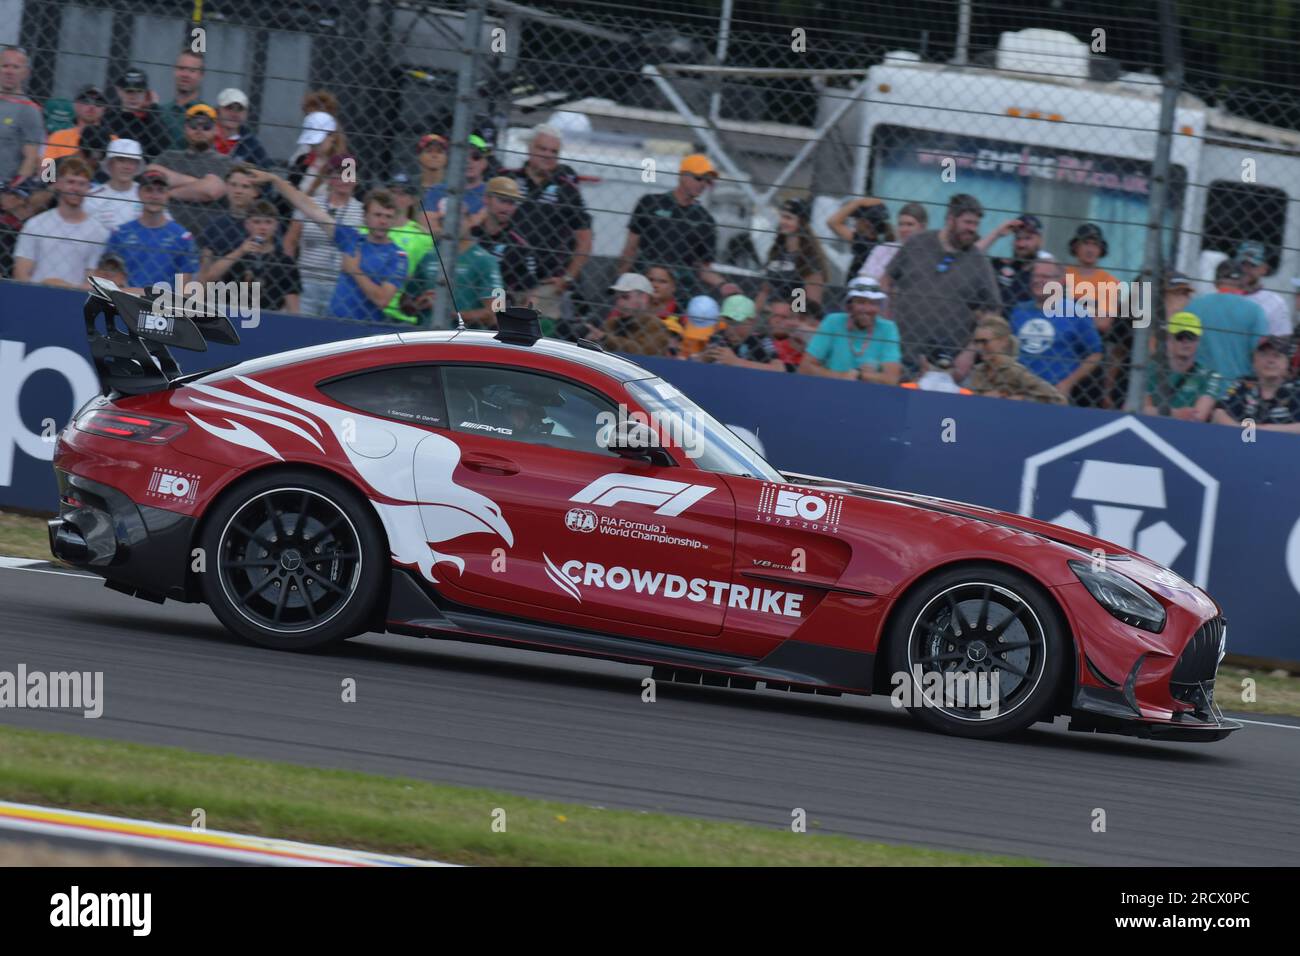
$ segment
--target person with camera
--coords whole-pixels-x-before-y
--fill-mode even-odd
[[[784,372],[785,366],[778,356],[777,349],[769,336],[755,331],[755,302],[742,294],[733,294],[722,301],[719,311],[722,321],[721,328],[712,336],[704,349],[692,358],[704,362]]]
[[[851,260],[846,275],[851,278],[858,274],[872,252],[879,243],[894,243],[896,238],[890,222],[889,210],[882,200],[874,197],[858,197],[849,200],[840,206],[826,221],[827,226],[836,236],[850,244]]]
[[[226,280],[245,284],[256,293],[260,310],[298,313],[302,284],[297,264],[283,249],[278,239],[280,223],[275,205],[268,200],[256,200],[242,221],[245,237],[242,242],[207,264],[200,274],[200,280],[206,282]]]

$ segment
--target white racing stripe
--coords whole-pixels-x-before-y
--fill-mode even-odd
[[[1295,730],[1300,730],[1300,725],[1279,723],[1264,721],[1253,720],[1237,716],[1232,716],[1228,718],[1237,721],[1241,723]]]

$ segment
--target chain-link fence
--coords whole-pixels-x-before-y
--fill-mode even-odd
[[[1101,407],[1132,405],[1182,417],[1300,421],[1289,382],[1300,257],[1300,35],[1281,5],[1072,5],[1068,10],[939,0],[905,11],[871,0],[841,12],[773,12],[756,4],[588,2],[533,6],[499,0],[438,4],[395,2],[173,4],[128,0],[93,7],[63,0],[27,0],[14,24],[27,54],[5,53],[0,72],[9,147],[0,148],[0,175],[30,177],[4,193],[5,267],[15,279],[72,281],[108,247],[130,284],[158,273],[261,282],[266,307],[424,325],[492,326],[492,312],[512,303],[537,307],[549,335],[598,339],[614,350]],[[24,87],[39,113],[42,156],[81,153],[93,163],[90,207],[115,238],[45,219],[45,236],[27,236],[44,204],[63,203],[62,173],[49,183],[20,143],[32,121]],[[194,250],[131,225],[158,188]],[[96,129],[138,144],[158,183],[130,181],[131,162]],[[430,232],[456,289],[448,296]],[[230,172],[239,162],[279,174]],[[1254,392],[1233,384],[1255,375]]]

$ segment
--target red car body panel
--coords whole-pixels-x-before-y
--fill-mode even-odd
[[[606,656],[656,660],[652,644],[760,662],[786,644],[875,656],[900,596],[935,570],[963,562],[993,562],[1019,571],[1052,593],[1075,643],[1074,669],[1061,700],[1079,702],[1082,688],[1118,700],[1127,694],[1138,712],[1125,715],[1136,724],[1172,724],[1192,707],[1170,696],[1170,674],[1193,634],[1221,613],[1210,597],[1132,551],[1042,521],[967,504],[800,476],[781,483],[706,471],[680,453],[671,467],[616,456],[559,450],[498,435],[384,418],[339,404],[317,386],[324,381],[390,365],[506,365],[573,381],[632,411],[646,411],[608,364],[626,365],[625,376],[651,374],[619,360],[493,342],[484,334],[387,336],[256,360],[169,390],[92,405],[186,425],[185,433],[160,446],[103,437],[70,425],[59,438],[54,464],[64,486],[64,515],[83,505],[74,486],[78,478],[114,489],[135,505],[194,519],[191,534],[213,502],[243,477],[266,468],[295,465],[327,470],[355,487],[376,508],[393,551],[393,564],[452,605],[507,618],[649,642],[640,655],[611,650]],[[1096,601],[1067,563],[1105,554],[1166,606],[1167,622],[1159,635],[1122,623]],[[196,592],[188,578],[159,594],[193,601]],[[830,678],[824,688],[870,692],[861,679],[842,683]],[[112,566],[87,565],[113,581]]]

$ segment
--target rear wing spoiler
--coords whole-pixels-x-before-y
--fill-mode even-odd
[[[166,389],[183,374],[169,350],[172,346],[192,351],[206,351],[208,343],[232,345],[240,343],[238,333],[228,318],[221,315],[193,315],[175,307],[170,314],[156,313],[152,299],[123,290],[109,280],[91,276],[90,293],[83,308],[86,333],[95,370],[104,394],[138,395]]]

